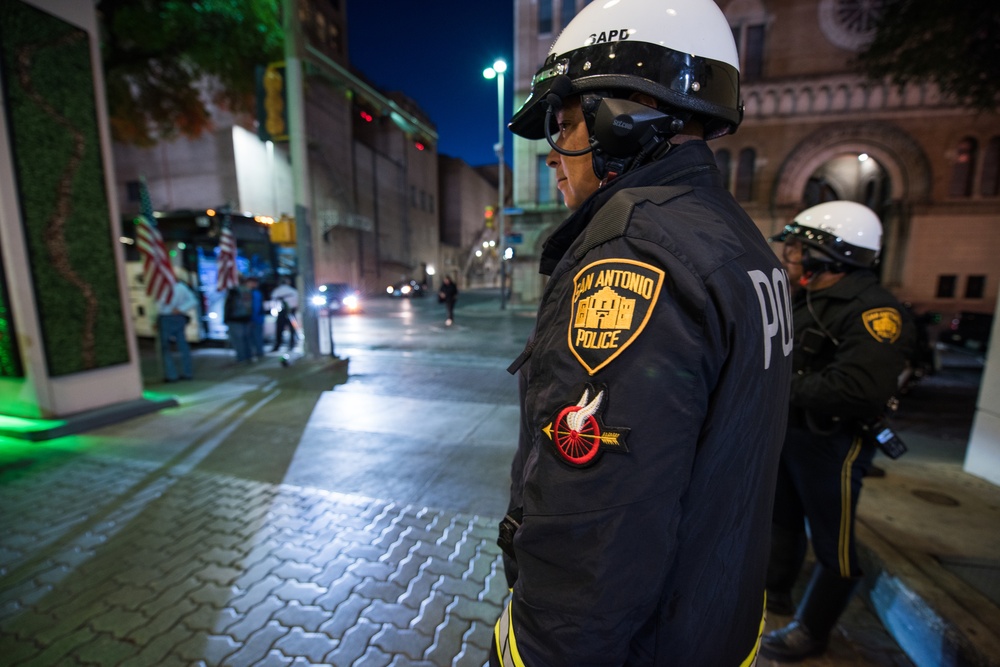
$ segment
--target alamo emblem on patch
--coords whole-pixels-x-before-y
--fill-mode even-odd
[[[902,329],[902,318],[899,312],[893,308],[879,308],[866,311],[861,315],[867,331],[879,342],[894,343],[900,336]]]
[[[591,263],[576,274],[568,334],[569,349],[591,376],[616,358],[639,336],[649,320],[663,284],[665,272],[648,264],[626,259],[608,259]]]

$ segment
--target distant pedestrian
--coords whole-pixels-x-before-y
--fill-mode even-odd
[[[879,284],[873,270],[881,249],[882,226],[875,213],[859,203],[834,200],[806,209],[772,241],[784,242],[783,262],[791,283],[801,285],[793,300],[793,369],[787,430],[779,464],[771,532],[771,552],[767,575],[767,610],[779,614],[795,614],[791,624],[762,637],[760,655],[779,662],[797,662],[826,651],[830,633],[849,601],[862,574],[856,551],[855,518],[859,495],[876,449],[875,434],[884,432],[875,426],[883,417],[915,340],[915,330],[902,305]],[[817,562],[803,598],[795,608],[790,594],[802,566],[807,547],[807,528]]]
[[[186,326],[192,317],[188,314],[197,309],[198,301],[194,293],[186,283],[179,280],[174,286],[171,299],[157,302],[157,324],[165,382],[174,382],[179,379],[190,380],[193,376],[193,368],[191,352],[185,333]],[[179,377],[170,346],[171,338],[175,341],[181,365]]]
[[[445,276],[438,295],[440,303],[445,303],[447,311],[446,326],[452,325],[454,317],[454,307],[458,294],[458,290],[457,286],[452,280],[450,276]]]
[[[224,319],[228,329],[230,343],[236,354],[236,362],[250,361],[252,357],[251,333],[252,329],[253,301],[253,292],[247,283],[247,279],[241,279],[239,285],[230,289],[227,295],[224,306]]]
[[[250,290],[252,303],[249,336],[250,349],[253,357],[258,360],[263,359],[264,355],[263,332],[264,317],[263,300],[262,292],[259,288],[259,279],[253,276],[247,277],[247,285]]]
[[[283,343],[284,331],[288,330],[289,334],[288,351],[294,350],[297,342],[296,321],[296,313],[298,302],[298,291],[290,285],[290,278],[282,278],[280,283],[271,293],[271,300],[278,302],[279,311],[276,318],[274,347],[272,351],[278,351]]]

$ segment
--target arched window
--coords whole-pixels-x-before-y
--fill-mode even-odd
[[[731,180],[730,176],[731,166],[731,160],[730,151],[723,149],[716,152],[715,155],[716,164],[721,174],[724,188],[728,191],[730,187]]]
[[[980,194],[984,197],[995,197],[1000,196],[1000,137],[993,137],[986,146],[983,158],[983,164],[980,185]]]
[[[977,143],[974,138],[966,137],[960,141],[956,149],[949,191],[949,197],[969,197],[972,193],[973,176],[977,150]]]
[[[752,200],[753,190],[753,179],[754,175],[756,154],[754,149],[750,148],[745,148],[740,153],[737,168],[735,188],[734,194],[737,200],[745,202]]]

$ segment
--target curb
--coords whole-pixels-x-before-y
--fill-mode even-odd
[[[865,574],[863,594],[885,628],[917,667],[1000,667],[1000,610],[989,599],[944,568],[933,555],[918,553],[904,553],[885,541],[865,523],[858,521],[856,525],[860,558]]]

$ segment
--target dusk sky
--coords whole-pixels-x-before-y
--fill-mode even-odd
[[[505,81],[505,125],[512,113],[513,1],[434,0],[422,4],[409,0],[349,0],[347,7],[349,56],[352,64],[385,91],[399,90],[416,101],[437,127],[439,153],[461,158],[473,166],[497,162],[493,147],[498,139],[497,82],[484,79],[482,72],[498,58],[504,58],[509,63]],[[506,162],[511,165],[511,134],[505,130]]]

